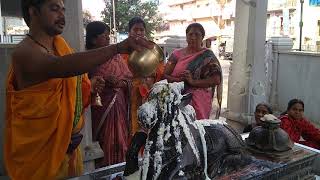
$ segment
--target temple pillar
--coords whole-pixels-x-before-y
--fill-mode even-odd
[[[77,52],[84,50],[84,30],[82,12],[82,2],[78,0],[69,0],[65,2],[66,14],[65,13],[66,19],[66,26],[62,35],[73,49]],[[93,142],[92,137],[92,124],[90,107],[84,111],[85,125],[81,132],[84,136],[81,145],[82,150],[83,154],[84,166],[84,171],[87,172],[93,171],[95,169],[95,165],[94,161],[95,159],[103,157],[103,152],[98,143],[99,142]]]
[[[65,1],[65,6],[66,10],[65,14],[66,18],[66,25],[64,29],[63,36],[69,44],[74,50],[79,52],[80,51],[84,50],[84,28],[83,24],[82,7],[82,2],[78,0],[67,0],[69,1]]]
[[[266,33],[267,12],[268,0],[238,0],[236,3],[236,12],[233,55],[233,61],[230,69],[228,89],[229,87],[228,96],[228,101],[227,105],[228,109],[227,114],[227,118],[232,121],[238,123],[236,128],[242,132],[241,125],[248,123],[250,121],[256,105],[259,103],[268,101],[267,92],[269,90],[266,73],[265,53]]]

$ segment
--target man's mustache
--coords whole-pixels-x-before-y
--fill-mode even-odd
[[[55,22],[55,24],[58,24],[65,25],[65,19],[63,18],[64,19],[60,19]]]

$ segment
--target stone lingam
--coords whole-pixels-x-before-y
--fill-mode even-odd
[[[245,139],[248,146],[249,151],[255,154],[260,154],[270,158],[279,160],[289,158],[292,156],[294,143],[293,143],[288,135],[284,130],[279,127],[281,122],[278,118],[271,114],[266,114],[261,120],[261,126],[256,127],[250,132],[249,137]]]

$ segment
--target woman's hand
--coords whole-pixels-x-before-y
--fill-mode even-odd
[[[116,77],[116,76],[111,75],[107,77],[107,86],[114,88],[122,88],[127,86],[127,84],[125,80],[122,80]]]
[[[122,53],[126,54],[130,53],[134,50],[141,51],[146,48],[151,49],[154,47],[154,43],[151,42],[144,37],[142,36],[137,36],[131,35],[126,39],[124,40],[119,43],[117,43],[116,47],[117,53]]]
[[[179,82],[186,81],[186,74],[190,71],[185,70],[187,71],[184,71],[176,76],[170,76],[170,80],[173,82]]]
[[[107,84],[107,86],[112,87],[114,87],[117,83],[118,80],[116,76],[111,75],[106,78]]]
[[[215,85],[219,85],[221,83],[220,79],[220,75],[214,75],[205,79],[193,79],[191,73],[186,73],[185,76],[185,82],[189,84],[191,86],[197,88],[209,88]]]
[[[108,83],[106,84],[110,87],[117,88],[121,88],[125,86],[126,84],[124,81],[116,77],[117,76],[110,75],[109,77],[108,75],[107,81]]]
[[[105,86],[105,82],[103,78],[104,77],[98,76],[94,76],[91,80],[91,84],[92,84],[91,88],[91,92],[94,93],[101,93],[103,90]]]
[[[188,84],[192,86],[194,81],[194,80],[190,71],[186,70],[187,71],[184,71],[182,76],[184,81],[188,83]]]
[[[183,78],[179,76],[180,77],[175,77],[171,75],[176,65],[177,61],[174,56],[175,55],[171,55],[169,58],[168,62],[166,63],[164,73],[163,78],[169,80],[167,81],[171,83],[174,82],[178,82],[183,81]]]

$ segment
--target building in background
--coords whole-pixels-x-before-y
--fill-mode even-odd
[[[22,18],[21,11],[17,11],[18,8],[19,10],[21,6],[19,1],[5,0],[1,0],[0,3],[0,43],[7,43],[7,44],[20,42],[24,37],[24,33],[25,35],[27,33],[29,29]]]
[[[2,19],[3,24],[2,27],[4,27],[3,30],[3,35],[23,35],[27,33],[29,29],[25,22],[24,22],[23,18],[15,17],[9,17],[3,16]]]
[[[197,22],[202,24],[206,32],[206,39],[217,40],[212,42],[212,49],[218,54],[218,47],[221,43],[229,45],[228,50],[232,51],[234,29],[235,7],[235,0],[164,0],[160,1],[159,10],[162,17],[165,22],[165,24],[161,32],[156,33],[156,39],[158,43],[164,44],[168,44],[172,46],[182,47],[186,45],[185,37],[185,33],[186,28],[189,24],[193,22]]]
[[[219,46],[222,45],[225,52],[233,52],[233,46],[234,23],[235,13],[235,4],[236,0],[152,0],[159,4],[159,12],[165,23],[161,29],[161,32],[157,32],[155,38],[156,42],[163,45],[166,44],[168,50],[167,54],[171,53],[172,49],[186,46],[185,34],[185,30],[188,25],[193,22],[198,22],[202,24],[206,31],[206,39],[218,39],[212,42],[212,49],[216,54],[219,53]],[[267,35],[267,39],[273,36],[288,36],[292,38],[294,42],[294,49],[298,49],[299,45],[300,30],[299,25],[301,12],[300,11],[300,0],[269,0],[268,4]],[[28,31],[28,28],[21,17],[21,12],[15,10],[20,8],[20,1],[16,0],[0,0],[0,43],[16,43],[20,42]],[[302,43],[302,50],[311,51],[320,51],[320,0],[304,0],[303,7],[303,20]]]
[[[292,38],[294,42],[294,49],[298,49],[299,45],[300,33],[300,27],[299,27],[301,12],[301,5],[300,0],[269,0],[268,9],[267,32],[267,38],[274,36],[288,36]],[[302,50],[311,51],[320,51],[320,2],[319,4],[314,0],[304,0],[303,7],[303,18],[302,41]]]
[[[235,13],[235,4],[236,0],[161,0],[159,7],[159,11],[165,22],[166,23],[160,32],[158,32],[156,38],[158,43],[166,43],[170,38],[169,42],[181,46],[181,42],[185,42],[185,30],[188,24],[195,22],[201,23],[204,27],[207,34],[206,38],[211,38],[214,36],[218,36],[217,40],[212,43],[212,48],[217,54],[217,46],[224,44],[225,52],[232,52],[233,48],[234,21]],[[294,49],[298,49],[299,45],[299,40],[300,30],[299,25],[301,12],[300,11],[300,0],[268,0],[267,40],[268,39],[273,36],[288,36],[292,38],[294,42]],[[320,0],[304,0],[303,7],[303,22],[302,45],[302,50],[309,51],[320,51]]]

